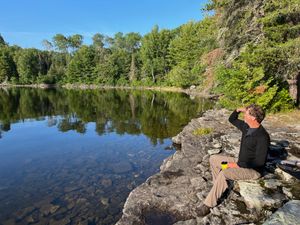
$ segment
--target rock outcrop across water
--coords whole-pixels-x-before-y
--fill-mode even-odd
[[[203,218],[197,217],[195,209],[204,199],[212,186],[212,179],[208,159],[211,154],[223,154],[237,157],[239,149],[241,133],[227,121],[231,112],[223,109],[207,111],[202,117],[193,120],[173,139],[174,143],[181,146],[174,154],[165,160],[161,166],[159,173],[152,176],[144,183],[131,192],[124,206],[122,218],[118,221],[117,225],[148,225],[170,224],[183,225],[206,224],[254,224],[258,223],[273,224],[284,224],[277,218],[288,218],[292,221],[300,221],[300,214],[294,213],[300,206],[300,182],[294,177],[278,168],[274,167],[260,179],[253,181],[235,181],[218,206],[212,209],[210,214]],[[292,124],[285,127],[268,118],[262,123],[270,134],[273,145],[286,146],[287,159],[299,160],[300,132],[300,124]]]

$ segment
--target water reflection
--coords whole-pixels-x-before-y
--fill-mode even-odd
[[[48,121],[49,126],[57,126],[60,131],[65,132],[70,130],[74,130],[80,133],[86,133],[85,125],[89,122],[96,122],[96,130],[99,135],[109,132],[115,132],[119,134],[145,134],[155,143],[159,140],[175,135],[189,119],[210,106],[211,102],[202,99],[201,104],[191,100],[183,94],[177,93],[161,93],[149,91],[122,91],[112,90],[108,91],[104,90],[97,91],[93,90],[52,90],[30,89],[9,89],[8,91],[0,90],[0,111],[1,131],[9,131],[11,123],[30,118],[34,118],[37,120],[43,120],[45,116],[49,116]],[[62,116],[59,120],[50,116]]]
[[[189,120],[209,108],[212,104],[204,99],[192,100],[187,95],[176,93],[161,93],[149,91],[82,90],[0,89],[0,224],[114,224],[118,219],[125,200],[130,191],[158,170],[163,159],[173,153],[163,149],[171,145],[170,137],[176,135]]]

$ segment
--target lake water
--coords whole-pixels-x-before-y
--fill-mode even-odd
[[[183,93],[175,93],[147,91],[95,90],[48,90],[25,88],[14,89],[0,89],[0,225],[21,224],[60,224],[83,224],[87,225],[98,224],[113,224],[120,218],[123,205],[130,191],[143,182],[150,176],[159,171],[159,167],[164,159],[175,152],[170,138],[180,132],[185,125],[192,119],[212,107],[212,103],[204,99],[192,99]]]

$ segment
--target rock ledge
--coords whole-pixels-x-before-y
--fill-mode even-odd
[[[218,153],[237,157],[239,151],[240,135],[239,131],[228,122],[230,111],[223,110],[209,110],[202,117],[192,120],[177,136],[172,139],[174,143],[181,145],[181,149],[165,160],[160,168],[160,172],[148,178],[145,182],[130,193],[124,206],[123,214],[117,225],[175,224],[180,225],[209,224],[249,224],[253,223],[276,224],[285,224],[280,218],[287,218],[292,221],[300,221],[300,213],[295,213],[300,207],[299,180],[277,168],[274,173],[270,173],[255,181],[243,181],[235,182],[233,188],[217,207],[213,208],[208,216],[201,218],[196,216],[195,209],[204,199],[212,186],[208,160],[210,155]],[[290,148],[286,147],[287,152],[300,146],[300,126],[289,126],[285,129],[281,127],[277,127],[270,121],[266,119],[263,124],[270,134],[273,141],[288,141]],[[198,136],[192,133],[198,128],[211,128],[212,132],[206,135]],[[298,159],[296,155],[289,153],[287,159]]]

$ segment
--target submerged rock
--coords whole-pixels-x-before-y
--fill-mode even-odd
[[[48,216],[47,215],[55,213],[60,207],[58,205],[46,204],[44,205],[40,208],[40,210],[44,216]]]
[[[113,172],[118,174],[119,173],[125,173],[131,171],[133,169],[131,163],[126,161],[123,162],[115,163],[109,166],[112,168]]]
[[[101,185],[106,188],[111,186],[112,184],[112,180],[107,178],[103,178],[101,181]]]
[[[102,197],[101,199],[101,203],[105,206],[108,206],[109,204],[109,198]]]

